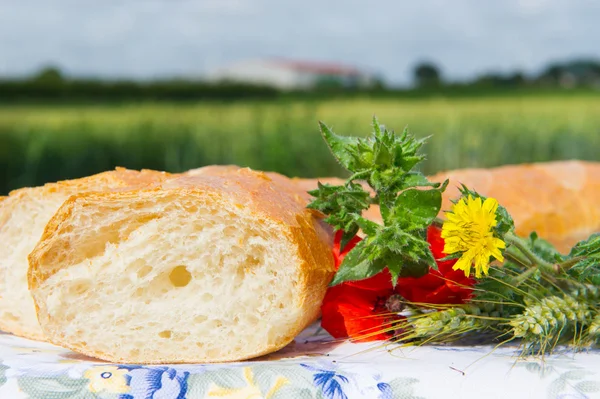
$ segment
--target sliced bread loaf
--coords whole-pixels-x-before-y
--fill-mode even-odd
[[[153,187],[135,191],[79,194],[68,199],[49,223],[39,244],[30,256],[29,282],[42,328],[49,341],[82,353],[109,361],[139,363],[213,362],[247,359],[278,350],[293,340],[298,333],[317,318],[326,288],[334,273],[330,229],[305,207],[310,197],[284,176],[231,167],[212,168],[175,177]]]

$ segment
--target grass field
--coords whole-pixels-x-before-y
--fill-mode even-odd
[[[369,133],[371,116],[375,113],[382,122],[398,131],[407,126],[418,136],[433,135],[426,149],[429,158],[423,171],[430,173],[443,169],[473,166],[490,166],[511,163],[575,158],[600,161],[600,96],[562,97],[529,97],[520,98],[432,99],[415,100],[338,100],[282,103],[260,102],[221,104],[145,104],[77,106],[28,105],[0,106],[0,195],[13,188],[86,175],[122,165],[132,168],[153,168],[176,172],[208,164],[231,163],[298,176],[319,176],[340,174],[340,170],[330,156],[318,133],[317,120],[323,120],[340,134],[363,135]]]

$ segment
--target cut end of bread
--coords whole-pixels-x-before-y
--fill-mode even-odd
[[[30,283],[43,330],[50,341],[88,355],[115,362],[145,363],[217,362],[247,359],[275,351],[289,343],[300,331],[317,318],[321,301],[333,272],[328,247],[316,238],[314,227],[306,231],[302,223],[290,225],[222,193],[200,191],[160,190],[117,195],[92,195],[71,199],[55,217],[55,228],[31,255]]]
[[[3,331],[33,339],[42,340],[43,334],[38,322],[33,301],[27,287],[27,271],[28,267],[27,258],[41,236],[47,222],[66,199],[64,195],[53,195],[47,198],[41,198],[36,195],[38,190],[32,189],[11,197],[4,201],[0,210],[3,220],[0,221],[0,238],[3,243],[0,247],[0,267],[3,277],[0,281],[0,327]]]
[[[44,336],[37,319],[35,307],[28,288],[27,276],[28,264],[28,256],[40,239],[48,222],[64,202],[71,195],[84,192],[95,191],[120,190],[143,187],[149,184],[162,181],[167,177],[166,173],[151,171],[136,171],[119,168],[115,170],[80,179],[48,184],[42,187],[26,188],[14,191],[0,203],[0,272],[3,277],[0,280],[0,330],[31,339],[43,340]]]

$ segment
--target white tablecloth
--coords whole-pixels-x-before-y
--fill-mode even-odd
[[[520,349],[514,346],[495,349],[491,346],[429,346],[405,348],[378,343],[358,344],[335,342],[316,325],[303,332],[290,346],[277,353],[252,361],[228,364],[147,366],[111,364],[88,358],[49,344],[32,341],[5,334],[0,335],[0,399],[37,398],[63,399],[106,398],[135,399],[229,398],[244,399],[321,398],[326,399],[385,398],[600,398],[600,349],[577,353],[565,350],[543,358],[519,358]]]

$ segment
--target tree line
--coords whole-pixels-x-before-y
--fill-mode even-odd
[[[600,89],[600,61],[591,59],[578,59],[563,62],[551,63],[538,74],[528,75],[521,71],[503,74],[499,73],[486,73],[464,82],[453,82],[445,81],[440,67],[431,62],[418,63],[412,72],[416,88],[430,88],[457,87],[461,86],[468,87],[491,88],[521,88],[525,87],[534,88],[561,88],[565,89],[578,88],[591,88]]]
[[[176,79],[151,81],[84,79],[67,78],[57,67],[46,67],[33,76],[22,79],[0,79],[0,102],[31,101],[62,101],[66,102],[95,101],[151,101],[174,100],[182,101],[213,100],[274,99],[292,96],[314,97],[318,98],[337,95],[364,94],[383,96],[423,96],[440,94],[452,96],[485,94],[491,92],[522,90],[531,90],[600,89],[600,61],[581,59],[550,64],[538,75],[527,75],[519,70],[509,74],[487,73],[468,81],[460,82],[446,80],[441,68],[433,62],[420,62],[413,69],[413,78],[414,86],[410,88],[395,88],[387,86],[384,81],[378,81],[376,85],[368,88],[350,88],[332,85],[318,86],[309,91],[303,90],[283,92],[271,86],[228,82],[212,82],[197,80]]]

